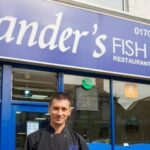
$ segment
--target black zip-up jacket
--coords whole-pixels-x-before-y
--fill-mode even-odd
[[[82,137],[74,131],[69,130],[66,126],[63,131],[59,134],[55,134],[55,132],[53,128],[49,126],[46,126],[48,127],[39,130],[29,135],[26,140],[25,145],[23,150],[89,150],[86,143]]]

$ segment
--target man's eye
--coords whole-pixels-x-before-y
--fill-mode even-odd
[[[55,110],[56,110],[60,109],[57,107],[52,108]]]
[[[66,111],[67,109],[66,108],[62,108],[62,111]]]

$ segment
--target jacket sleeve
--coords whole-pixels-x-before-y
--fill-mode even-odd
[[[80,138],[80,150],[89,150],[89,149],[85,140],[81,137]]]
[[[31,150],[30,147],[30,143],[29,138],[28,136],[25,142],[23,150]]]
[[[23,150],[36,150],[36,149],[30,137],[31,136],[28,136],[25,143],[24,148]]]
[[[40,132],[35,132],[33,133],[28,136],[27,137],[24,147],[24,149],[22,150],[37,150],[38,145],[40,138]]]

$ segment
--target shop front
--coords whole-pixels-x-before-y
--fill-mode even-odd
[[[27,135],[45,126],[49,121],[48,104],[53,94],[63,92],[70,96],[72,100],[72,115],[67,122],[68,126],[82,135],[86,140],[90,150],[104,149],[109,150],[116,150],[133,149],[137,150],[142,149],[146,150],[150,149],[150,121],[149,117],[150,101],[150,46],[149,42],[150,36],[150,27],[146,23],[125,17],[116,16],[79,7],[52,1],[43,1],[39,0],[25,1],[14,0],[10,1],[5,0],[1,2],[0,9],[0,96],[0,142],[0,150],[23,150],[24,143]]]

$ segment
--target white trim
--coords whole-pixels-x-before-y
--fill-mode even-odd
[[[134,78],[136,77],[137,79],[137,77],[141,78],[150,79],[150,75],[148,78],[148,76],[144,76],[135,74],[130,74],[118,72],[110,71],[103,70],[97,69],[93,69],[85,67],[80,67],[68,65],[57,64],[53,63],[47,63],[40,61],[36,61],[25,59],[19,59],[7,57],[4,57],[0,56],[0,59],[8,60],[12,60],[14,62],[20,62],[28,64],[32,64],[31,63],[39,65],[39,63],[42,67],[42,65],[54,67],[58,68],[61,67],[68,69],[68,68],[71,69],[76,69],[80,71],[81,70],[91,71],[93,72],[100,73],[104,73],[114,75],[118,75],[134,77]]]

